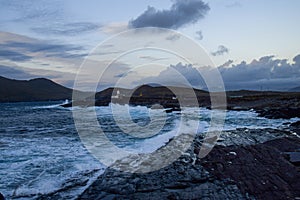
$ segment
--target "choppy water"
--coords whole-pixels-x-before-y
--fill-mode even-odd
[[[0,192],[9,199],[13,198],[18,199],[33,199],[41,194],[53,193],[59,191],[63,194],[66,199],[74,198],[84,190],[98,176],[104,171],[105,167],[88,152],[82,144],[80,140],[73,121],[71,109],[66,109],[57,105],[63,102],[40,102],[36,103],[22,103],[0,104]],[[122,133],[121,129],[115,124],[109,107],[98,107],[96,110],[99,122],[109,139],[113,141],[116,146],[133,150],[140,152],[151,152],[157,149],[163,145],[176,134],[176,129],[180,115],[173,113],[167,114],[167,119],[165,124],[161,130],[153,136],[148,138],[136,138],[127,134]],[[285,120],[271,120],[259,117],[255,112],[243,111],[229,111],[226,118],[226,122],[224,126],[225,131],[243,127],[250,128],[270,128],[283,127],[285,123],[296,121],[299,119]],[[147,107],[135,107],[130,109],[132,120],[140,125],[145,125],[150,121]],[[209,125],[210,115],[210,111],[205,109],[201,109],[198,133],[205,132]],[[155,117],[159,122],[162,110],[157,110],[152,113]],[[190,113],[199,111],[193,108],[186,108],[183,112]]]

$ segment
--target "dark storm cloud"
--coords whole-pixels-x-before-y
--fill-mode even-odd
[[[209,5],[200,0],[175,0],[173,4],[170,9],[166,10],[158,10],[154,7],[148,6],[147,10],[138,17],[134,19],[129,22],[129,27],[136,28],[149,27],[153,27],[168,28],[177,29],[183,26],[188,24],[195,23],[204,17],[210,9]]]
[[[94,31],[101,27],[102,26],[93,23],[85,22],[78,22],[76,23],[58,24],[54,25],[50,27],[43,27],[45,26],[40,27],[32,28],[32,30],[38,33],[48,35],[46,34],[55,35],[67,35],[72,36],[89,32]]]
[[[245,61],[241,62],[242,63],[235,65],[230,66],[232,67],[227,68],[220,66],[219,69],[223,77],[224,81],[229,82],[243,82],[255,80],[266,79],[270,79],[271,77],[273,67],[277,66],[277,63],[276,63],[272,60],[273,56],[266,56],[261,58],[257,61],[258,60],[253,60],[252,62],[247,64]]]
[[[262,57],[258,60],[254,60],[250,63],[247,63],[244,61],[239,64],[233,65],[230,67],[220,66],[219,69],[222,75],[224,81],[227,88],[234,89],[256,89],[283,90],[295,87],[300,85],[300,54],[293,59],[294,63],[288,63],[287,59],[277,59],[273,56],[268,56]]]
[[[277,59],[273,56],[265,56],[246,64],[245,61],[235,65],[232,60],[230,60],[218,67],[219,70],[223,79],[226,90],[239,90],[243,89],[254,90],[278,90],[285,91],[295,87],[300,86],[300,55],[298,55],[293,59],[294,63],[290,63],[285,59]],[[157,76],[149,77],[140,81],[134,82],[137,84],[161,82],[167,85],[181,85],[179,74],[174,73],[174,70],[180,73],[193,87],[200,88],[207,88],[201,75],[202,74],[210,74],[212,67],[201,68],[201,74],[199,72],[194,66],[180,63],[175,65],[171,65]]]
[[[226,54],[224,53],[229,53],[229,49],[223,45],[219,45],[217,50],[211,53],[211,55],[216,56],[220,56]]]
[[[26,55],[15,51],[5,50],[0,50],[0,59],[6,59],[12,61],[27,61],[31,59],[32,57]]]

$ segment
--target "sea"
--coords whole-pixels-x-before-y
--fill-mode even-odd
[[[180,112],[165,113],[164,109],[157,109],[150,114],[155,117],[149,118],[149,108],[140,106],[134,107],[126,106],[120,106],[120,108],[125,108],[130,111],[131,120],[135,123],[126,123],[122,125],[128,130],[134,129],[133,124],[143,126],[147,125],[151,119],[159,120],[164,115],[164,125],[156,134],[152,134],[148,137],[135,137],[124,133],[120,127],[116,124],[111,110],[111,106],[104,107],[80,108],[63,108],[61,105],[64,101],[46,102],[10,103],[0,103],[0,192],[8,199],[34,199],[42,195],[59,193],[63,197],[67,199],[74,199],[93,183],[104,171],[106,167],[90,153],[82,143],[74,122],[72,112],[75,109],[94,109],[98,120],[102,129],[110,140],[118,147],[132,150],[137,149],[142,153],[147,153],[152,152],[163,146],[172,138],[176,135],[176,131],[180,118]],[[260,128],[286,128],[290,123],[300,120],[296,118],[288,120],[278,119],[267,119],[259,116],[253,111],[227,111],[224,125],[221,130],[234,130],[238,128],[247,128],[251,129]],[[198,118],[190,118],[199,124],[196,134],[203,134],[208,130],[211,114],[210,110],[203,108],[199,109],[193,108],[182,108],[185,113],[198,113],[202,116]],[[189,130],[188,124],[184,129]]]

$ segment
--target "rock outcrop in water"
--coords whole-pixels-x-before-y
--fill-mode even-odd
[[[289,154],[300,152],[300,138],[292,134],[288,131],[283,131],[271,129],[252,130],[244,129],[240,129],[235,131],[227,131],[221,137],[214,148],[206,158],[200,159],[196,157],[203,139],[201,136],[197,136],[188,152],[170,165],[157,171],[144,174],[125,173],[109,168],[77,199],[295,199],[300,197],[300,181],[299,165],[291,160]]]

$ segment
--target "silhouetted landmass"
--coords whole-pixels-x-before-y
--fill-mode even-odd
[[[162,86],[157,86],[143,85],[133,89],[115,88],[109,88],[99,92],[92,96],[83,100],[64,105],[66,107],[70,107],[74,105],[83,106],[108,106],[109,103],[128,104],[133,106],[137,106],[137,105],[150,107],[154,105],[159,104],[166,108],[176,108],[180,107],[179,103],[179,99],[182,99],[186,105],[191,106],[196,106],[195,102],[195,96],[199,102],[199,106],[204,106],[210,105],[210,97],[208,92],[206,91],[190,88],[175,87],[173,86],[168,87]]]
[[[297,117],[300,117],[300,93],[294,92],[273,92],[243,91],[237,91],[235,92],[227,92],[227,103],[228,109],[233,110],[248,110],[252,109],[259,113],[259,117],[260,116],[273,119],[277,119],[281,118],[286,119]]]
[[[211,108],[211,99],[214,98],[218,99],[218,96],[222,95],[222,93],[218,92],[209,93],[206,91],[190,88],[155,86],[144,85],[131,90],[119,88],[109,88],[98,93],[93,97],[84,101],[76,102],[76,105],[83,106],[106,106],[110,103],[127,104],[134,106],[138,105],[151,107],[156,104],[160,104],[165,108],[178,108],[183,105],[179,100],[184,100],[185,106],[195,106],[195,97],[197,98],[198,104],[201,107]],[[288,118],[300,117],[300,93],[296,92],[282,92],[241,90],[239,91],[226,91],[227,105],[220,104],[219,106],[231,110],[250,110],[252,109],[259,113],[259,116],[275,119],[279,118],[290,119]],[[111,98],[116,95],[119,93],[118,99]],[[64,106],[69,107],[73,105],[71,103]]]
[[[271,199],[297,199],[300,195],[299,175],[300,159],[300,139],[295,133],[299,134],[300,121],[290,124],[289,128],[284,130],[268,129],[240,129],[223,132],[216,145],[207,157],[201,159],[197,157],[204,140],[204,135],[197,135],[191,145],[190,149],[177,160],[168,166],[156,171],[147,173],[129,173],[117,171],[108,167],[77,199],[198,199],[203,198],[226,199]],[[86,98],[80,101],[64,105],[67,106],[79,105],[84,106],[105,106],[112,102],[122,104],[128,103],[133,106],[140,105],[150,106],[159,104],[166,108],[176,109],[179,105],[178,99],[184,98],[189,104],[189,98],[194,99],[193,92],[197,98],[199,106],[210,108],[211,97],[218,97],[219,93],[211,93],[201,90],[176,87],[167,87],[155,85],[144,85],[133,89],[109,88],[93,95],[82,93]],[[269,118],[285,118],[300,117],[300,93],[294,92],[280,92],[240,90],[240,91],[227,91],[227,110],[255,110],[261,116]],[[41,101],[71,99],[73,90],[43,78],[26,81],[19,81],[0,77],[0,102]],[[38,199],[61,199],[60,193],[71,190],[78,185],[68,185],[59,190],[49,194],[41,195]],[[133,157],[131,166],[135,166],[136,161]],[[127,163],[130,158],[125,158]],[[119,161],[120,166],[123,161]]]
[[[293,88],[288,91],[292,92],[300,92],[300,86]]]
[[[211,108],[211,98],[217,98],[221,93],[216,92],[210,93],[206,91],[193,88],[185,88],[172,86],[168,87],[156,85],[143,85],[133,89],[115,88],[109,88],[99,92],[94,95],[90,93],[79,92],[83,97],[80,101],[76,101],[68,104],[63,105],[64,107],[79,106],[108,106],[111,102],[121,104],[128,104],[134,106],[140,105],[150,107],[159,104],[165,108],[169,108],[175,110],[180,110],[180,106],[197,106]],[[257,91],[241,90],[239,91],[227,91],[227,104],[218,106],[232,110],[254,110],[259,113],[259,116],[276,119],[277,118],[287,118],[300,117],[300,92],[285,92]],[[47,79],[41,78],[26,81],[14,80],[6,78],[0,76],[0,102],[44,101],[72,99],[72,89],[67,88]]]
[[[29,80],[16,80],[5,78],[0,76],[0,102],[13,102],[36,101],[40,101],[59,100],[72,99],[72,89],[67,88],[52,81],[44,78],[40,78]]]

